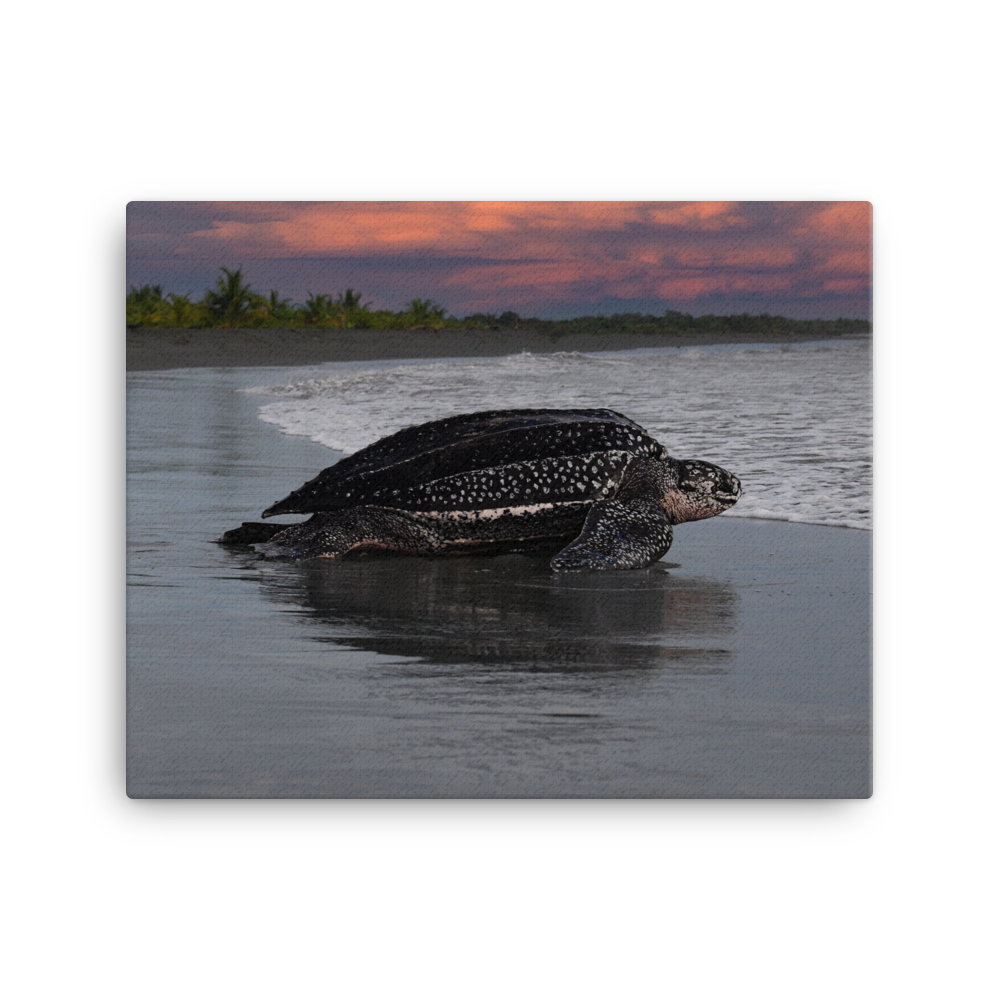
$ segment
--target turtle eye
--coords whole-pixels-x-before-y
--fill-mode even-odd
[[[679,484],[679,488],[686,493],[690,493],[697,492],[700,488],[698,484],[687,481],[683,481]]]

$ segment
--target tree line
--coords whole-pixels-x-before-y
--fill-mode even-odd
[[[524,318],[512,311],[473,314],[460,318],[446,315],[446,310],[429,299],[413,299],[404,311],[375,310],[351,287],[338,294],[309,294],[304,304],[294,303],[274,289],[265,297],[249,287],[241,270],[224,269],[216,284],[197,302],[188,295],[164,294],[162,285],[131,286],[126,298],[126,322],[129,327],[210,328],[283,328],[314,327],[328,329],[429,329],[526,330],[558,336],[573,334],[650,333],[697,334],[807,334],[818,337],[872,332],[870,321],[853,319],[821,320],[796,320],[768,314],[712,315],[695,316],[671,310],[661,315],[630,313],[559,320]]]

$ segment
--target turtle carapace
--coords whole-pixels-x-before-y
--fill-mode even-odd
[[[310,520],[292,525],[249,523],[224,534],[223,544],[251,544],[266,557],[291,558],[335,557],[372,550],[424,555],[554,550],[551,566],[557,571],[641,568],[661,558],[671,546],[673,524],[716,516],[731,507],[743,493],[737,477],[710,462],[675,459],[637,423],[609,409],[524,409],[487,411],[450,417],[399,431],[338,462],[263,512],[263,516],[310,513]]]

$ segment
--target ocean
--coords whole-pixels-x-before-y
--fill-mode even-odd
[[[128,792],[135,797],[850,797],[871,794],[870,530],[871,519],[870,344],[864,341],[779,347],[735,347],[593,355],[524,355],[484,360],[354,362],[292,369],[177,369],[128,375]],[[640,572],[555,575],[535,557],[274,562],[218,547],[214,540],[345,454],[407,424],[486,407],[611,406],[640,422],[675,455],[715,461],[739,475],[746,491],[736,508],[715,519],[677,527],[674,546],[662,561]]]
[[[609,407],[639,422],[676,457],[708,460],[738,474],[745,494],[730,515],[865,529],[872,525],[871,342],[835,341],[789,346],[755,345],[651,350],[614,354],[523,354],[500,358],[438,361],[362,368],[255,387],[249,391],[279,399],[261,407],[260,417],[288,434],[303,435],[343,456],[404,427],[455,414],[495,408],[546,407]]]

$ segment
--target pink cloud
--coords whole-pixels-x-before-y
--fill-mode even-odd
[[[771,246],[760,246],[733,250],[722,255],[718,263],[722,265],[731,267],[770,268],[779,268],[793,264],[797,259],[797,253],[791,247]]]
[[[810,298],[824,291],[838,295],[863,294],[871,275],[871,206],[865,202],[801,203],[669,202],[478,202],[192,203],[183,203],[185,212],[203,223],[175,236],[149,230],[134,236],[135,245],[158,255],[223,263],[313,258],[324,259],[441,261],[441,284],[471,301],[503,294],[508,301],[589,301],[601,298],[664,299],[692,303],[707,296],[778,293]],[[465,258],[448,270],[452,258]]]
[[[846,250],[833,253],[818,269],[824,272],[832,272],[844,275],[870,275],[872,267],[871,249],[867,245],[864,249]]]
[[[381,251],[432,250],[449,253],[492,253],[504,258],[533,257],[565,251],[567,232],[576,238],[620,232],[631,226],[645,226],[656,230],[715,231],[744,222],[730,202],[699,202],[670,204],[621,202],[344,202],[315,204],[289,203],[282,219],[277,217],[273,204],[262,209],[260,221],[216,220],[210,228],[193,231],[190,238],[207,249],[225,246],[256,250],[268,248],[276,254],[315,255],[376,253]],[[254,215],[253,205],[240,205],[240,215]]]
[[[871,282],[866,279],[831,279],[823,282],[823,289],[827,291],[839,294],[857,294],[871,287]]]
[[[726,279],[716,277],[686,277],[684,278],[673,278],[659,283],[657,287],[657,293],[661,298],[681,300],[693,300],[705,295],[724,290],[726,286]]]
[[[872,224],[872,205],[868,202],[835,202],[819,210],[808,219],[806,225],[809,230],[826,235],[859,242],[864,242],[870,239]]]
[[[650,218],[658,224],[689,229],[719,230],[725,227],[742,225],[745,221],[737,212],[737,202],[689,202],[673,204],[667,207],[650,209]]]

